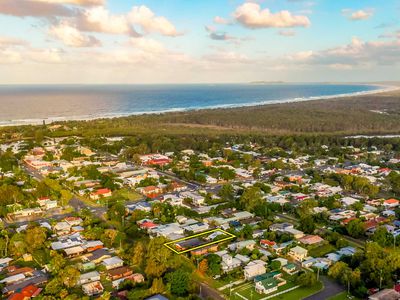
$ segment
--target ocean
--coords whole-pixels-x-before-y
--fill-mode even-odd
[[[137,114],[155,113],[224,107],[235,107],[320,99],[327,99],[338,96],[356,95],[374,92],[384,88],[373,85],[349,84],[201,84],[190,84],[186,85],[38,85],[32,86],[24,85],[0,86],[0,125],[40,124],[44,120],[48,123],[55,121],[118,117]]]

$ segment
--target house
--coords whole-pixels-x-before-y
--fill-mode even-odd
[[[38,296],[42,290],[42,288],[37,287],[34,285],[29,285],[25,287],[19,292],[16,292],[11,295],[8,299],[9,300],[25,300],[33,298]]]
[[[103,243],[101,241],[97,240],[93,241],[87,241],[83,246],[86,250],[88,252],[92,252],[96,250],[104,248],[103,247]]]
[[[288,254],[296,260],[301,262],[302,261],[307,257],[308,253],[309,252],[305,249],[299,246],[294,246],[296,247],[291,248]]]
[[[82,274],[81,273],[78,283],[80,285],[86,284],[91,282],[100,281],[100,275],[97,271],[93,271],[88,273]]]
[[[293,275],[299,272],[299,271],[296,266],[295,264],[291,263],[284,265],[282,268],[283,271],[290,275]]]
[[[276,279],[274,278],[267,278],[260,281],[256,282],[255,287],[256,291],[261,294],[270,294],[277,291],[278,289],[278,283]]]
[[[397,208],[395,207],[399,206],[399,200],[393,199],[388,199],[386,200],[385,200],[383,204],[386,209]]]
[[[112,281],[123,278],[129,276],[133,274],[133,272],[130,268],[126,266],[122,266],[114,269],[112,269],[107,272],[108,276]]]
[[[101,262],[106,259],[111,257],[111,255],[108,250],[107,250],[103,248],[94,251],[90,253],[85,255],[84,259],[89,262],[93,262],[93,263],[97,264]]]
[[[55,224],[53,228],[57,235],[65,235],[69,233],[71,229],[71,225],[66,222],[57,222],[59,223]]]
[[[103,293],[104,289],[100,281],[94,281],[96,282],[92,282],[82,285],[82,289],[84,293],[88,296],[92,296],[99,295]]]
[[[104,189],[98,189],[97,191],[90,193],[89,197],[93,200],[99,200],[101,198],[110,197],[112,196],[112,192],[111,190],[107,188],[102,188]]]
[[[118,257],[109,257],[111,258],[104,259],[102,263],[106,268],[108,270],[109,270],[124,266],[123,265],[123,260]]]
[[[66,256],[70,258],[79,256],[84,253],[85,249],[81,246],[77,246],[73,247],[64,249]]]
[[[242,261],[236,258],[235,258],[228,254],[224,254],[222,257],[221,266],[222,271],[225,273],[229,272],[241,266],[242,262]]]
[[[260,246],[264,248],[271,248],[276,245],[276,242],[267,240],[266,239],[262,239],[260,242]]]
[[[254,278],[254,277],[265,273],[266,271],[266,266],[265,268],[266,263],[264,261],[258,260],[254,260],[247,264],[244,268],[244,275],[246,280],[248,280]]]
[[[253,240],[244,240],[246,241],[242,241],[229,244],[228,247],[231,251],[239,251],[245,248],[246,248],[251,251],[255,248],[256,244],[257,243]]]
[[[307,235],[299,239],[299,243],[300,242],[305,245],[313,245],[318,244],[324,241],[320,236],[316,235]]]
[[[370,298],[367,299],[372,300],[396,300],[400,299],[400,293],[399,293],[393,289],[384,289],[380,291],[368,297]]]
[[[359,200],[351,197],[344,197],[339,201],[341,201],[343,205],[348,206],[350,206],[354,204],[359,202]]]

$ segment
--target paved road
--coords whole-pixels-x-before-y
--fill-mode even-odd
[[[345,289],[342,285],[341,285],[336,282],[325,276],[321,276],[321,279],[324,285],[324,289],[322,291],[303,299],[306,300],[321,300],[328,299],[346,290]]]

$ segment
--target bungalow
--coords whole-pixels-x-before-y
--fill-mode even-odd
[[[399,206],[399,200],[393,199],[394,198],[385,200],[383,204],[386,209],[397,208],[395,207]]]
[[[350,206],[360,201],[360,200],[350,197],[344,197],[339,201],[341,201],[343,205],[348,206]]]
[[[316,235],[307,235],[299,239],[299,243],[300,242],[305,245],[313,245],[318,244],[324,241],[320,236]]]
[[[114,268],[122,267],[123,265],[123,260],[118,257],[114,256],[116,257],[111,257],[103,260],[102,264],[106,267],[107,270],[116,269]]]
[[[86,250],[88,252],[92,252],[99,249],[102,249],[104,245],[103,244],[101,241],[97,240],[93,241],[87,241],[83,246]]]
[[[194,250],[193,250],[189,253],[194,256],[199,256],[218,251],[218,245],[211,245],[209,246],[198,249]]]
[[[293,275],[299,272],[299,271],[295,264],[291,263],[284,265],[282,268],[283,271],[290,275]]]
[[[242,261],[238,259],[233,257],[229,254],[224,254],[222,257],[221,266],[223,273],[226,273],[231,271],[241,266],[242,262]]]
[[[98,189],[97,191],[90,193],[89,197],[93,200],[99,200],[101,198],[110,197],[112,196],[112,192],[111,190],[107,188],[102,188],[104,189]]]
[[[276,279],[272,277],[271,278],[267,278],[260,281],[256,282],[255,287],[256,291],[261,294],[270,294],[277,291],[278,289],[278,283]]]
[[[64,249],[66,256],[70,258],[79,256],[84,253],[85,249],[81,246],[75,246],[70,248]]]
[[[104,289],[100,281],[94,281],[96,282],[92,282],[82,285],[82,289],[84,293],[88,296],[92,296],[99,295],[103,293]]]
[[[8,299],[9,300],[24,300],[33,298],[38,296],[42,290],[42,288],[37,287],[34,285],[28,285],[20,290],[20,292],[16,292],[11,295]]]
[[[84,260],[90,262],[97,264],[105,260],[106,259],[111,257],[111,255],[108,250],[104,249],[99,249],[94,251],[90,253],[85,255]]]
[[[259,260],[254,260],[247,264],[244,268],[244,276],[246,280],[249,280],[255,277],[256,276],[263,274],[266,272],[266,266],[265,268],[266,262]]]
[[[71,227],[71,225],[66,222],[57,222],[59,223],[55,224],[53,228],[57,235],[68,235],[66,234],[70,233]]]
[[[93,271],[88,273],[82,274],[81,273],[78,283],[80,285],[86,284],[91,282],[100,281],[100,275],[97,271]]]
[[[276,245],[276,242],[267,240],[266,239],[262,239],[260,242],[260,246],[264,248],[271,248]]]
[[[114,269],[109,270],[107,273],[108,277],[113,281],[119,279],[129,276],[133,274],[133,272],[130,268],[126,266],[122,266]]]
[[[307,257],[308,251],[305,249],[299,246],[295,246],[295,247],[290,249],[289,254],[292,257],[296,260],[301,262],[302,261]]]

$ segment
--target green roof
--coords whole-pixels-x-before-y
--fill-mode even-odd
[[[256,276],[254,279],[255,282],[262,281],[266,279],[268,279],[273,278],[281,273],[280,271],[275,271],[267,273],[260,275]]]
[[[261,283],[264,287],[266,289],[270,289],[276,287],[278,283],[277,282],[274,278],[269,278],[262,280]]]
[[[289,263],[283,267],[287,269],[292,269],[296,268],[296,265],[292,263]]]

